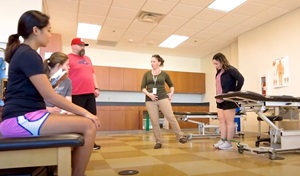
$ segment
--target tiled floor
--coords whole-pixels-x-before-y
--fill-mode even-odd
[[[98,133],[96,143],[101,145],[102,148],[98,151],[93,151],[86,173],[87,176],[118,176],[120,171],[125,170],[138,170],[137,176],[269,176],[298,175],[300,172],[300,154],[296,152],[278,154],[278,156],[283,157],[285,160],[272,160],[268,159],[268,154],[256,154],[245,151],[242,155],[238,153],[236,145],[234,145],[234,149],[225,151],[215,149],[211,146],[218,141],[218,138],[195,138],[185,144],[181,144],[176,141],[172,131],[164,130],[163,135],[164,142],[162,149],[152,149],[155,143],[152,132],[139,131],[104,133]],[[235,140],[248,144],[250,147],[254,147],[255,135],[246,133],[243,138],[235,138]],[[185,133],[198,133],[194,131],[185,131]]]

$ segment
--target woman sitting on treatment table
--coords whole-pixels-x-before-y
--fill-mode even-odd
[[[0,131],[3,137],[21,137],[42,136],[69,133],[79,133],[83,135],[85,142],[83,146],[75,147],[72,152],[72,176],[83,176],[89,160],[93,148],[96,132],[100,125],[98,118],[84,109],[78,106],[73,104],[65,98],[57,94],[52,87],[47,76],[44,71],[43,64],[43,60],[37,52],[39,47],[46,47],[51,36],[51,28],[48,16],[38,11],[31,10],[24,13],[19,19],[18,24],[17,34],[14,34],[9,37],[5,53],[5,59],[9,64],[7,89],[5,95],[6,98],[0,126]],[[44,100],[60,108],[76,114],[76,116],[55,114],[49,113],[46,109]],[[25,41],[21,44],[19,39],[20,35]]]

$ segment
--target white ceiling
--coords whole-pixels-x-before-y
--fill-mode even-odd
[[[300,0],[248,0],[239,7],[228,13],[208,9],[207,6],[213,2],[213,0],[44,0],[43,5],[44,12],[50,15],[50,19],[52,26],[52,32],[62,34],[63,45],[69,45],[72,38],[76,37],[77,29],[77,23],[81,22],[101,25],[102,27],[98,37],[98,41],[92,40],[84,40],[91,45],[89,47],[122,51],[167,55],[200,58],[217,51],[227,46],[238,39],[236,37],[245,32],[261,25],[295,9],[300,7]],[[159,44],[172,34],[189,36],[189,39],[174,49],[162,48],[158,47]],[[156,13],[165,15],[162,20],[156,24],[143,22],[138,21],[136,18],[140,11]]]

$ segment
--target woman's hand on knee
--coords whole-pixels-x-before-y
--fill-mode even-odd
[[[96,129],[99,129],[100,127],[100,122],[97,116],[93,115],[94,114],[90,114],[86,116],[84,116],[92,120],[94,123],[96,127]]]

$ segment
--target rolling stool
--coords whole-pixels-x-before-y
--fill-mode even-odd
[[[270,144],[270,137],[266,138],[261,138],[261,121],[263,121],[263,119],[261,119],[258,115],[257,119],[259,122],[259,135],[257,137],[257,141],[256,139],[255,146],[258,147],[259,147],[260,142],[269,142]],[[265,117],[269,118],[268,119],[274,123],[276,121],[282,121],[283,119],[283,117],[282,116],[270,115]]]

